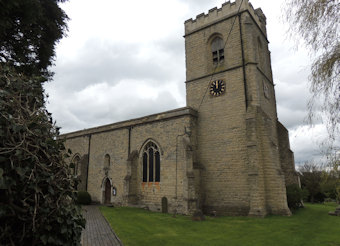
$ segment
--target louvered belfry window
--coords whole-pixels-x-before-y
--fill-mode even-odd
[[[224,44],[222,38],[218,37],[217,37],[212,41],[211,45],[212,55],[214,65],[216,65],[223,62],[224,60]]]

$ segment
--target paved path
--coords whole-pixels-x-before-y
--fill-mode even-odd
[[[99,210],[99,207],[94,205],[87,206],[82,206],[83,210],[84,217],[86,218],[86,228],[83,230],[81,240],[83,246],[121,246],[123,245],[120,240],[115,233],[111,228],[109,224]]]

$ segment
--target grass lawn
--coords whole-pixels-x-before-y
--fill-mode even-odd
[[[275,216],[269,216],[263,219],[259,218],[239,217],[206,217],[206,221],[192,221],[191,217],[178,215],[175,219],[169,214],[156,213],[140,209],[123,207],[117,208],[101,207],[100,209],[125,246],[145,245],[150,246],[155,245],[159,246],[172,245],[202,245],[206,246],[217,245],[266,246],[286,245],[293,246],[301,245],[340,246],[340,217],[329,216],[328,211],[335,210],[336,204],[321,205],[317,204],[306,204],[306,207],[295,212],[293,216],[289,217]]]

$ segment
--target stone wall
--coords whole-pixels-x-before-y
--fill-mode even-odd
[[[197,113],[188,107],[159,114],[119,123],[63,135],[61,137],[66,138],[66,147],[71,149],[77,155],[89,157],[87,190],[91,195],[94,202],[104,203],[105,180],[109,179],[112,187],[116,188],[116,195],[111,197],[111,203],[118,205],[132,205],[147,206],[150,210],[161,211],[161,201],[163,197],[167,198],[169,212],[175,212],[187,214],[197,209],[198,201],[196,181],[199,177],[193,170],[193,152],[196,136],[195,129]],[[142,156],[143,148],[150,140],[159,147],[161,164],[161,182],[142,182]],[[109,168],[105,169],[104,162],[106,154],[110,156]]]

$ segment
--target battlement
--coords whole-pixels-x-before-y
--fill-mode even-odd
[[[202,13],[196,16],[196,19],[193,20],[192,18],[185,21],[185,36],[195,31],[227,18],[236,14],[239,9],[240,12],[248,10],[249,12],[260,27],[263,28],[266,23],[266,18],[260,8],[255,10],[252,5],[248,0],[237,0],[234,2],[229,2],[223,3],[221,9],[216,7],[209,10],[208,14]],[[242,1],[242,7],[240,5]]]

